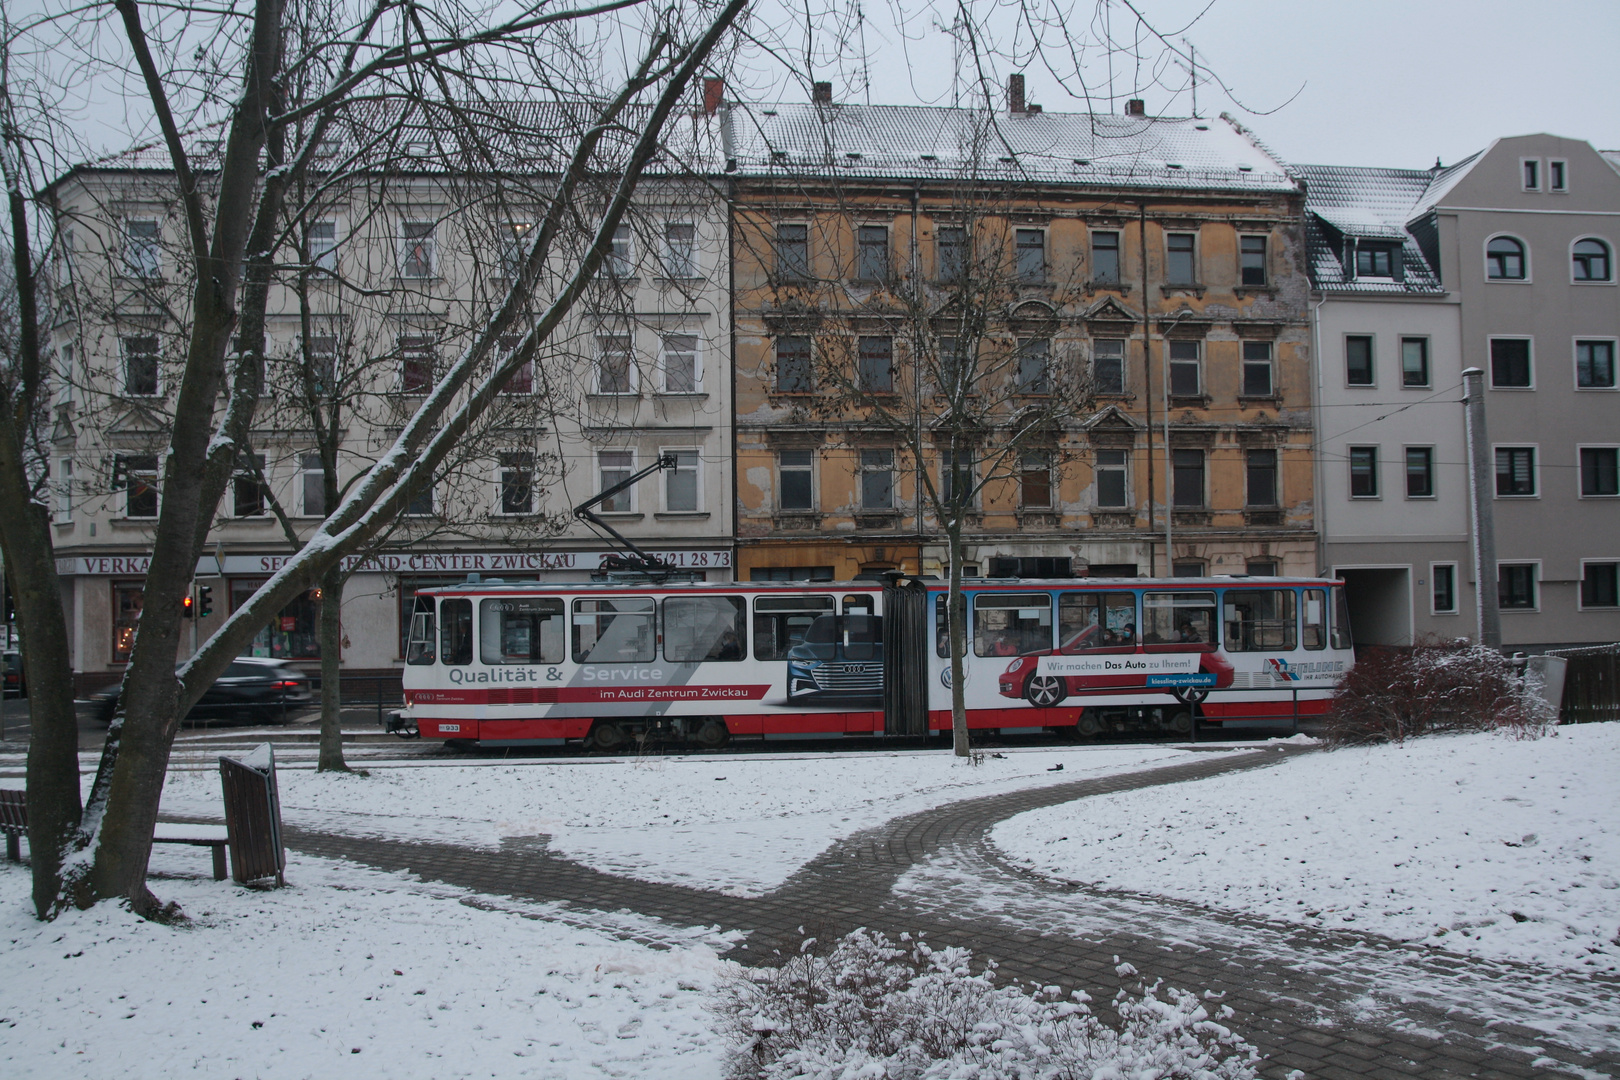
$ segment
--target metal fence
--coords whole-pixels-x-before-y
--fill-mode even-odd
[[[1609,645],[1575,649],[1549,650],[1548,655],[1562,657],[1567,661],[1560,719],[1564,723],[1576,723],[1620,720],[1620,643]]]
[[[379,675],[356,675],[344,674],[340,676],[340,710],[349,715],[364,712],[380,726],[385,713],[403,707],[402,677],[397,673]],[[318,673],[311,673],[310,678],[314,695],[312,704],[317,710],[320,704],[321,678]]]

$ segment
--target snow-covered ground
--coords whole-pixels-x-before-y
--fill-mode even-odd
[[[1523,741],[1487,734],[1431,737],[1396,746],[1336,750],[1289,761],[1279,768],[1225,775],[1192,783],[1093,798],[1015,816],[993,829],[992,840],[1012,860],[1046,875],[1090,885],[1179,898],[1216,908],[1298,923],[1352,929],[1499,959],[1584,970],[1620,971],[1620,723],[1567,726],[1540,740]]]
[[[771,891],[836,840],[893,818],[966,798],[1185,761],[1189,752],[1165,746],[1012,749],[974,765],[943,751],[701,756],[532,761],[522,764],[373,767],[368,777],[277,771],[285,823],[334,833],[498,847],[503,837],[546,835],[552,852],[601,870],[635,878],[747,895]],[[221,799],[218,772],[170,772],[164,794],[162,812],[179,816],[219,816]]]
[[[179,901],[193,922],[178,929],[148,923],[109,903],[44,924],[33,920],[25,868],[0,863],[0,1075],[8,1077],[298,1077],[365,1076],[432,1080],[468,1076],[575,1078],[640,1076],[716,1078],[724,1050],[708,1011],[710,992],[725,964],[716,957],[717,939],[623,916],[603,916],[600,927],[559,922],[555,909],[486,898],[302,855],[290,867],[290,888],[266,893],[192,876],[152,881],[162,899]],[[157,850],[153,868],[193,875],[208,862],[196,852]],[[613,938],[608,931],[627,929],[662,941],[663,950]]]

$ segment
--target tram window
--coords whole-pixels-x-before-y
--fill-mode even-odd
[[[936,652],[938,657],[945,658],[950,657],[949,612],[949,594],[938,594],[936,601]]]
[[[875,603],[873,597],[865,595],[844,596],[841,624],[841,634],[844,659],[859,661],[872,660],[878,657],[882,638],[881,619],[874,615]]]
[[[1331,633],[1331,643],[1333,649],[1350,649],[1352,645],[1352,638],[1348,607],[1344,588],[1341,586],[1332,588],[1333,606]]]
[[[1100,649],[1132,648],[1136,643],[1136,613],[1135,594],[1130,592],[1109,592],[1105,593],[1062,593],[1059,599],[1059,647],[1062,652],[1079,652]]]
[[[1143,595],[1143,643],[1147,645],[1189,643],[1211,646],[1215,645],[1215,597],[1213,593],[1150,593]]]
[[[1297,648],[1296,593],[1291,589],[1274,590],[1228,590],[1224,595],[1224,645],[1231,652],[1291,651]]]
[[[443,663],[447,665],[465,665],[472,663],[473,645],[473,632],[472,603],[470,599],[456,598],[444,600],[441,605],[440,652]]]
[[[1051,596],[1045,593],[1025,594],[980,593],[973,597],[974,652],[978,657],[1022,655],[1052,649],[1052,617]]]
[[[436,637],[434,601],[431,597],[417,596],[414,601],[405,656],[408,665],[432,665],[436,658]]]
[[[746,623],[743,598],[730,596],[669,597],[663,601],[665,659],[672,662],[738,661],[745,658],[741,633]]]
[[[754,600],[754,658],[762,660],[786,659],[790,649],[804,642],[811,625],[818,616],[834,614],[834,599],[830,596],[762,596]]]
[[[1327,621],[1326,596],[1323,589],[1307,589],[1304,593],[1304,610],[1303,643],[1306,650],[1320,650],[1325,648],[1327,643],[1326,637]]]
[[[500,597],[480,601],[480,655],[484,664],[559,664],[565,656],[564,603],[559,598]]]
[[[656,659],[656,639],[654,630],[655,602],[649,597],[624,597],[612,599],[575,600],[573,608],[573,658],[576,662],[599,664],[611,663],[650,662]]]

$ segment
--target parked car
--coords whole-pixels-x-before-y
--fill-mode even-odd
[[[13,649],[3,652],[3,681],[5,697],[27,697],[26,682],[21,654]]]
[[[286,718],[313,699],[309,678],[300,670],[285,661],[272,658],[242,656],[234,659],[187,715],[192,719],[212,719],[216,718],[272,720]],[[110,723],[118,709],[121,684],[114,684],[92,695],[97,717],[104,723]]]

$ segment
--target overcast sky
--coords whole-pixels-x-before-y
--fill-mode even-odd
[[[1438,155],[1446,164],[1484,147],[1495,137],[1543,132],[1584,139],[1603,149],[1620,148],[1620,94],[1613,69],[1620,52],[1620,0],[1227,0],[1219,0],[1184,36],[1224,78],[1242,104],[1257,111],[1276,108],[1302,88],[1297,98],[1271,115],[1251,115],[1207,84],[1199,89],[1199,112],[1210,115],[1229,110],[1286,159],[1298,163],[1428,167]],[[899,41],[882,27],[882,1],[866,0],[873,103],[948,102],[953,50],[943,33],[911,49],[911,64],[903,63]],[[1165,33],[1182,28],[1209,0],[1137,0],[1137,6]],[[1052,110],[1081,110],[1050,75],[1028,66],[1028,99]],[[1145,91],[1149,113],[1188,115],[1191,101],[1156,88]],[[1115,58],[1116,110],[1132,90],[1133,65]],[[1119,0],[1113,0],[1110,17],[1115,38],[1127,38],[1134,18]],[[1106,64],[1089,71],[1092,87],[1106,93]],[[1089,22],[1092,0],[1074,0],[1074,6]]]

